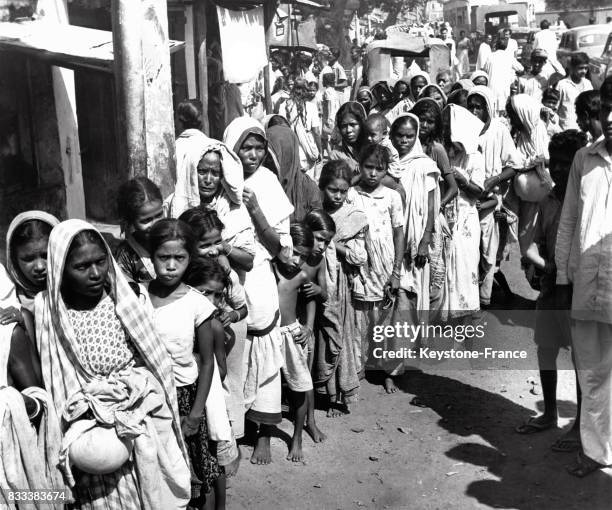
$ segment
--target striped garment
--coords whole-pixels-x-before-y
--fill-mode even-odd
[[[49,237],[47,290],[37,296],[35,302],[36,340],[41,359],[41,365],[45,386],[52,396],[59,417],[63,415],[68,400],[90,382],[101,378],[92,372],[87,363],[80,355],[77,341],[61,291],[62,277],[69,248],[76,235],[85,230],[95,230],[91,225],[81,220],[68,220],[56,226]],[[105,243],[109,258],[108,281],[117,316],[147,368],[161,387],[167,405],[172,414],[172,429],[187,469],[188,458],[181,432],[171,362],[163,345],[155,334],[155,329],[149,314],[126,280]],[[152,494],[144,494],[130,461],[118,471],[109,475],[100,476],[88,475],[79,479],[79,483],[74,494],[89,501],[81,501],[80,508],[107,509],[158,508],[161,503],[151,498],[160,492],[159,487],[153,487]],[[178,474],[164,472],[164,478],[176,499],[189,498],[190,488]],[[167,451],[158,453],[158,460],[168,456]],[[153,466],[157,470],[164,470],[164,466]],[[160,439],[160,445],[173,447],[164,442]],[[138,454],[133,458],[138,466]],[[179,472],[181,467],[180,461],[176,467]]]

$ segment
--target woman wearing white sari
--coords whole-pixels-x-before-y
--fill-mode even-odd
[[[452,318],[459,318],[471,315],[479,309],[479,299],[478,270],[480,254],[480,225],[476,202],[483,190],[485,177],[483,156],[479,151],[479,135],[484,125],[480,120],[463,107],[451,104],[443,111],[443,125],[444,141],[459,189],[459,194],[456,200],[456,220],[452,230],[453,240],[447,267],[447,288],[442,314]]]
[[[430,283],[429,249],[432,243],[436,216],[440,208],[440,189],[438,185],[440,171],[436,163],[425,154],[419,140],[419,131],[420,125],[418,117],[410,112],[397,118],[392,124],[390,138],[399,155],[400,160],[396,167],[397,173],[392,176],[398,178],[406,194],[404,213],[405,255],[400,276],[400,287],[396,296],[391,323],[427,324],[429,319]],[[388,364],[384,367],[389,377],[400,375],[405,368],[402,359]],[[391,351],[404,345],[389,346]]]
[[[518,237],[521,253],[524,256],[532,241],[537,217],[538,202],[546,196],[552,188],[552,182],[547,170],[549,158],[548,146],[550,139],[545,122],[540,118],[542,105],[531,96],[524,94],[513,95],[507,109],[508,116],[516,135],[516,146],[522,158],[522,167],[530,170],[514,178],[530,183],[530,189],[525,193],[515,185],[518,205],[517,210],[519,219],[518,224]]]
[[[255,228],[255,255],[252,268],[246,275],[244,286],[247,303],[247,336],[245,348],[245,372],[244,396],[247,409],[246,418],[259,426],[258,440],[251,459],[251,463],[266,464],[271,462],[270,441],[273,425],[281,422],[281,393],[280,370],[284,360],[282,349],[283,341],[279,327],[280,321],[279,300],[275,276],[270,261],[275,257],[287,259],[293,252],[293,244],[289,234],[290,216],[294,211],[276,175],[262,165],[267,149],[267,138],[262,125],[254,119],[247,117],[240,117],[231,122],[224,134],[224,141],[241,158],[244,177],[244,201]]]

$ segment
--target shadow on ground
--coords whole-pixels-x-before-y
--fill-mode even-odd
[[[449,458],[481,467],[500,480],[473,480],[466,487],[465,494],[488,506],[495,508],[516,508],[522,510],[580,508],[610,508],[612,499],[612,478],[606,472],[598,472],[583,480],[577,479],[566,473],[565,466],[573,461],[572,454],[553,453],[549,446],[562,432],[558,429],[527,436],[517,435],[513,428],[533,412],[502,396],[450,378],[411,370],[398,381],[400,390],[415,395],[412,404],[430,408],[440,416],[438,424],[450,433],[461,437],[480,436],[488,445],[469,441],[456,445],[445,453]],[[564,414],[570,414],[572,405],[561,405]]]

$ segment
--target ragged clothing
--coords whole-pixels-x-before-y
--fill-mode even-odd
[[[308,363],[309,350],[312,351],[313,347],[314,339],[311,332],[308,338],[304,344],[298,344],[295,339],[302,329],[300,323],[296,320],[294,323],[279,327],[283,340],[284,362],[282,370],[288,385],[291,390],[297,392],[305,392],[313,389],[313,385]]]
[[[190,494],[190,479],[188,461],[181,434],[171,362],[164,347],[154,332],[154,326],[149,312],[140,301],[110,254],[110,249],[103,243],[109,259],[108,290],[114,304],[114,311],[136,353],[126,364],[120,364],[123,370],[113,371],[106,377],[95,372],[94,367],[83,354],[61,290],[67,253],[75,237],[84,230],[96,232],[92,225],[80,220],[68,220],[55,227],[49,239],[48,258],[48,289],[35,298],[36,338],[45,386],[52,396],[57,413],[62,416],[71,404],[87,402],[90,410],[96,409],[100,418],[104,416],[105,409],[95,404],[92,384],[108,384],[117,380],[119,392],[110,392],[112,398],[104,403],[104,407],[133,407],[139,416],[137,429],[139,434],[134,455],[134,461],[128,461],[118,470],[108,475],[92,475],[81,473],[75,480],[75,490],[82,508],[98,510],[107,508],[130,509],[139,506],[146,509],[186,507]],[[129,400],[129,396],[142,393],[155,395],[156,406],[154,410]],[[141,381],[148,382],[143,388]]]

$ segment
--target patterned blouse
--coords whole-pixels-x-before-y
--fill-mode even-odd
[[[80,356],[89,370],[97,375],[107,376],[113,372],[118,371],[134,363],[137,352],[116,315],[114,302],[107,294],[92,310],[80,310],[68,309],[69,317],[77,339]]]

